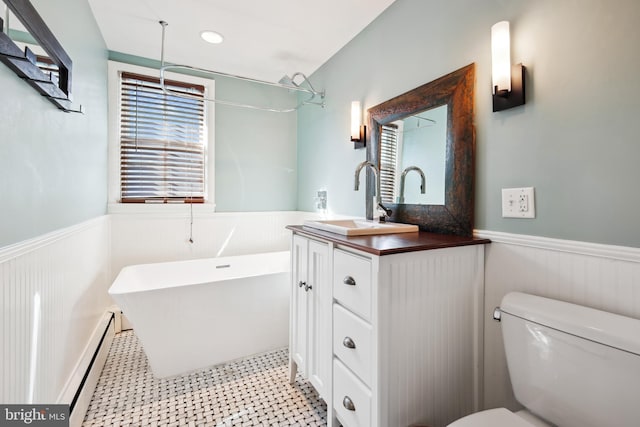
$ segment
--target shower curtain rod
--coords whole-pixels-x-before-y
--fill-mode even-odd
[[[162,20],[158,22],[162,27],[161,59],[160,76],[160,86],[164,93],[174,96],[185,98],[198,99],[203,99],[198,97],[183,93],[176,92],[166,87],[164,73],[168,70],[188,70],[206,74],[210,74],[237,79],[250,82],[277,87],[310,94],[309,98],[298,103],[295,107],[287,108],[274,108],[241,103],[211,98],[204,98],[205,101],[226,105],[259,110],[284,113],[296,111],[301,107],[305,105],[316,105],[324,108],[325,104],[324,102],[325,92],[315,90],[311,83],[303,73],[299,72],[294,73],[291,78],[285,76],[281,81],[285,79],[291,84],[276,83],[207,69],[185,65],[172,64],[166,65],[164,60],[165,40],[165,31],[168,23]],[[303,80],[302,84],[297,84],[294,80],[296,76],[301,76]],[[309,88],[300,86],[306,82]],[[321,99],[319,101],[315,100],[317,96]]]

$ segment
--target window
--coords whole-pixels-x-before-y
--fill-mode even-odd
[[[394,124],[382,125],[381,133],[380,156],[380,194],[382,203],[395,203],[394,193],[395,193],[397,163],[398,141],[398,126]]]
[[[164,79],[166,87],[173,92],[186,94],[189,98],[164,93],[160,86],[159,78],[126,72],[120,72],[120,202],[125,203],[173,203],[203,203],[206,195],[205,176],[205,88],[201,85]]]

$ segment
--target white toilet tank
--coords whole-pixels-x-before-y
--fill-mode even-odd
[[[568,303],[521,293],[510,293],[504,297],[500,308],[502,329],[509,372],[516,399],[530,411],[548,421],[561,427],[617,427],[640,426],[640,320],[625,317]]]

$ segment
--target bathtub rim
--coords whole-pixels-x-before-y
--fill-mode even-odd
[[[178,288],[184,286],[194,286],[225,281],[239,280],[239,279],[270,275],[275,274],[290,273],[290,250],[277,251],[220,257],[200,258],[181,260],[158,262],[135,264],[129,265],[122,268],[107,291],[110,296],[117,295],[122,295],[145,292],[160,291],[164,289]],[[274,268],[277,266],[269,265],[265,270],[257,271],[253,271],[249,274],[245,274],[225,277],[219,277],[214,280],[196,281],[181,283],[173,283],[162,286],[131,286],[132,282],[141,279],[138,277],[131,277],[143,268],[150,268],[162,266],[166,268],[174,267],[183,267],[186,265],[214,261],[223,265],[234,260],[263,257],[266,258],[270,256],[275,258],[280,257],[279,262],[281,262],[280,268]]]

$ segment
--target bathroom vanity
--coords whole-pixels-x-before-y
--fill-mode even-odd
[[[484,245],[489,240],[423,232],[350,237],[301,226],[287,226],[292,231],[291,260],[290,373],[292,383],[298,371],[309,380],[328,406],[328,426],[361,427],[401,427],[422,423],[435,427],[443,426],[480,408],[482,373],[482,321],[484,262]]]

